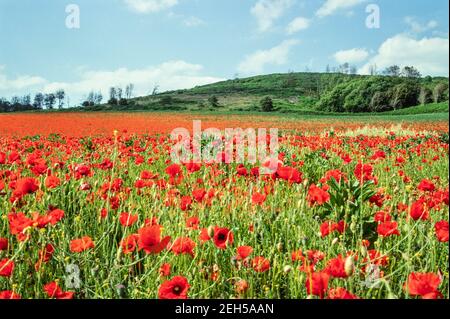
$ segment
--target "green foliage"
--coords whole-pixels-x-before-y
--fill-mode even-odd
[[[213,107],[217,107],[219,106],[219,102],[217,96],[213,95],[208,98],[208,100],[209,104]]]
[[[260,102],[261,107],[262,111],[266,112],[270,112],[274,111],[274,106],[273,102],[271,98],[267,96],[268,97],[263,98]]]

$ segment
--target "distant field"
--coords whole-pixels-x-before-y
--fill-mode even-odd
[[[241,127],[266,128],[274,127],[281,129],[307,132],[340,131],[360,128],[368,125],[387,128],[394,127],[412,128],[422,131],[435,131],[448,132],[448,113],[417,114],[405,115],[319,115],[287,114],[252,112],[163,112],[137,111],[135,112],[60,112],[0,114],[0,136],[19,136],[47,135],[55,133],[71,136],[91,135],[96,134],[111,135],[114,130],[125,131],[132,133],[146,133],[150,134],[159,133],[170,133],[174,128],[181,127],[191,129],[193,120],[202,120],[202,128],[215,127],[220,129]]]

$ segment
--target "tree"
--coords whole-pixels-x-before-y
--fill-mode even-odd
[[[410,82],[405,82],[394,86],[392,94],[392,99],[391,104],[394,109],[399,109],[417,105],[420,89],[416,83]]]
[[[208,100],[208,101],[212,107],[217,107],[219,106],[219,102],[217,96],[213,95],[209,97]]]
[[[42,109],[43,108],[44,96],[42,93],[37,93],[34,98],[34,100],[33,104],[34,108],[38,109]]]
[[[340,73],[347,74],[349,73],[349,69],[350,67],[349,62],[348,64],[347,62],[339,66],[339,69]]]
[[[22,98],[21,104],[25,106],[27,106],[28,109],[31,105],[31,98],[30,94],[26,94],[28,95],[24,95]]]
[[[389,95],[384,92],[375,92],[375,94],[373,95],[369,105],[370,111],[375,112],[381,112],[389,110]]]
[[[155,84],[155,86],[153,88],[151,95],[155,95],[158,94],[159,89],[159,85],[157,84]]]
[[[126,86],[125,94],[127,99],[130,99],[132,97],[134,88],[134,84],[131,83]]]
[[[377,65],[375,64],[371,65],[369,67],[369,74],[373,76],[373,75],[377,75],[378,71],[377,70]]]
[[[271,98],[267,96],[268,97],[263,98],[260,102],[261,107],[262,111],[267,112],[271,112],[275,109],[274,108],[273,102]]]
[[[415,67],[411,66],[405,66],[402,71],[401,73],[404,77],[411,78],[421,78],[421,74]]]
[[[117,99],[120,101],[122,98],[123,93],[123,89],[120,87],[119,86],[116,90],[117,94]]]
[[[55,94],[51,93],[50,94],[46,94],[44,98],[44,103],[47,109],[52,110],[54,106],[56,99],[56,98]]]
[[[64,101],[65,97],[65,91],[61,89],[57,91],[56,91],[55,95],[58,100],[58,107],[60,110],[63,106]]]
[[[420,104],[423,105],[431,103],[433,100],[433,94],[430,88],[426,87],[422,87],[420,91],[419,97],[418,99]]]
[[[442,83],[438,83],[434,89],[433,94],[433,99],[435,103],[443,102],[448,100],[448,95],[449,91],[448,86]]]
[[[117,105],[118,101],[117,98],[117,94],[116,89],[115,87],[111,87],[109,93],[110,97],[108,101],[108,104],[113,105]]]
[[[173,98],[169,95],[165,95],[167,96],[163,96],[160,100],[160,104],[167,106],[165,105],[171,105],[173,102]]]
[[[397,65],[393,65],[388,67],[383,71],[383,75],[384,74],[388,76],[399,77],[401,75],[401,71],[399,66]]]
[[[101,104],[102,99],[103,101],[103,96],[101,92],[99,91],[95,96],[94,102],[96,105]]]

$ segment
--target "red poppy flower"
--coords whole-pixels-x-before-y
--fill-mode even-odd
[[[194,199],[198,202],[202,202],[204,199],[207,193],[206,192],[204,189],[195,189],[197,190],[193,190],[192,194]]]
[[[60,288],[56,282],[50,282],[44,286],[44,290],[47,294],[49,298],[64,299],[73,299],[74,295],[74,292],[65,292]]]
[[[241,246],[237,248],[237,259],[240,260],[246,259],[246,258],[250,256],[250,255],[253,251],[253,248],[250,246]]]
[[[9,258],[5,258],[1,260],[0,261],[0,276],[3,277],[11,277],[12,274],[15,266],[14,261],[7,259]]]
[[[343,258],[341,254],[336,258],[334,258],[328,261],[327,267],[323,271],[335,278],[347,278],[348,276],[345,270],[345,258]]]
[[[45,180],[45,184],[46,188],[52,189],[58,187],[60,184],[60,180],[57,176],[51,175],[49,176],[47,176]]]
[[[383,237],[387,237],[393,235],[400,235],[400,233],[398,229],[398,225],[397,222],[385,221],[387,222],[380,223],[377,228],[377,231],[379,235]]]
[[[374,219],[375,222],[382,222],[391,221],[391,217],[390,214],[383,211],[380,211],[375,214]]]
[[[0,299],[4,300],[21,299],[21,296],[19,294],[13,293],[15,292],[8,290],[4,290],[6,291],[0,291]]]
[[[192,198],[189,196],[184,196],[181,198],[181,202],[180,207],[182,211],[186,211],[190,209],[191,207],[192,202]]]
[[[123,254],[129,254],[136,250],[138,238],[139,236],[136,234],[132,234],[122,240],[120,244],[123,252],[125,253]]]
[[[435,185],[430,181],[426,179],[424,179],[419,183],[418,188],[420,190],[426,192],[433,192],[435,189]]]
[[[429,219],[429,212],[426,206],[425,200],[423,199],[419,199],[412,204],[410,210],[410,215],[413,220],[417,220],[422,219],[420,220],[425,220]]]
[[[357,296],[352,294],[345,289],[341,287],[337,287],[339,288],[331,288],[328,293],[328,298],[331,299],[359,299]]]
[[[255,272],[265,272],[269,270],[270,268],[270,261],[267,259],[261,256],[257,256],[259,257],[255,257],[252,261],[252,266]]]
[[[137,214],[135,215],[128,213],[124,212],[120,214],[119,220],[122,225],[126,227],[132,226],[132,225],[136,223],[138,219],[138,215]]]
[[[184,254],[188,254],[192,256],[193,257],[194,256],[194,252],[193,251],[196,245],[197,244],[188,237],[181,237],[176,239],[172,245],[171,250],[175,255]]]
[[[201,228],[200,235],[200,241],[203,243],[208,241],[212,239],[211,238],[208,233],[208,229],[207,228],[203,228],[202,230]]]
[[[159,268],[159,272],[161,276],[166,277],[170,275],[170,273],[171,265],[169,263],[165,263]]]
[[[159,299],[188,299],[188,290],[190,286],[186,278],[181,276],[175,276],[170,280],[166,281],[160,286],[158,294]]]
[[[165,249],[171,239],[169,235],[165,237],[161,240],[161,226],[157,225],[147,226],[143,228],[139,229],[138,233],[139,235],[138,244],[139,250],[144,250],[148,254],[152,254],[158,253]]]
[[[178,164],[173,164],[169,166],[168,166],[165,171],[171,178],[176,177],[182,173],[181,168]]]
[[[6,238],[0,238],[0,251],[3,251],[8,249],[8,239]]]
[[[411,273],[408,278],[406,287],[407,285],[408,293],[412,296],[420,296],[425,299],[435,299],[441,296],[440,292],[438,290],[441,280],[439,276],[433,273]]]
[[[50,223],[53,225],[54,225],[58,222],[63,218],[65,214],[63,210],[59,209],[52,209],[48,214],[48,215],[50,219]]]
[[[12,213],[8,214],[9,225],[10,233],[13,235],[17,235],[19,240],[23,240],[27,237],[26,236],[23,232],[26,228],[31,227],[33,224],[33,220],[25,216],[25,214],[21,212],[17,213]]]
[[[78,253],[95,247],[95,245],[91,238],[89,236],[85,236],[79,239],[75,239],[70,242],[70,248],[71,252],[75,252]]]
[[[45,248],[40,251],[39,252],[39,258],[35,266],[36,271],[38,271],[43,262],[44,263],[45,263],[49,261],[52,257],[55,250],[54,246],[51,244],[47,244]]]
[[[360,182],[369,181],[369,180],[373,180],[374,178],[372,174],[373,173],[373,169],[372,165],[366,164],[358,163],[355,168],[354,173],[355,177],[357,177]]]
[[[234,237],[233,238],[233,233],[227,228],[221,228],[216,226],[214,230],[214,238],[213,236],[214,244],[220,249],[225,249],[227,245],[232,245]]]
[[[254,192],[252,196],[252,203],[255,205],[261,205],[265,202],[266,198],[266,196],[267,195],[263,194],[257,192]]]
[[[308,192],[308,199],[309,203],[311,206],[316,204],[318,205],[322,205],[330,200],[330,196],[328,192],[318,187],[314,184],[312,184],[309,189]]]
[[[31,194],[38,190],[39,186],[38,187],[38,182],[33,178],[23,178],[16,181],[15,188],[13,194],[16,197],[21,197],[28,194]]]
[[[319,297],[322,298],[325,296],[326,292],[328,289],[329,276],[327,273],[323,272],[316,272],[309,274],[309,275],[306,281],[305,285],[308,295],[314,295]]]
[[[448,242],[449,240],[449,222],[444,220],[440,221],[435,224],[435,230],[436,236],[439,242]]]
[[[197,230],[198,228],[199,222],[200,222],[198,217],[195,216],[187,218],[186,222],[186,226],[188,229]]]
[[[302,181],[302,174],[296,169],[292,167],[286,167],[288,166],[284,167],[279,167],[276,173],[276,176],[291,183],[301,183]]]

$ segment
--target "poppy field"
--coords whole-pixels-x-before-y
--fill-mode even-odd
[[[173,163],[169,153],[175,141],[170,139],[170,128],[190,125],[188,120],[154,118],[152,127],[132,116],[110,121],[103,115],[91,117],[85,126],[51,121],[51,113],[42,122],[28,122],[31,115],[24,114],[8,119],[1,117],[0,154],[0,299],[31,298],[81,299],[94,298],[194,299],[207,298],[330,299],[449,298],[449,233],[448,218],[449,208],[448,122],[434,126],[420,123],[392,130],[386,122],[373,129],[361,129],[365,123],[321,123],[271,122],[280,127],[278,165],[275,173],[267,175],[260,174],[261,163]],[[245,126],[269,126],[272,119],[239,121],[216,117],[208,120],[219,128]],[[83,115],[71,114],[67,117],[74,119]]]

